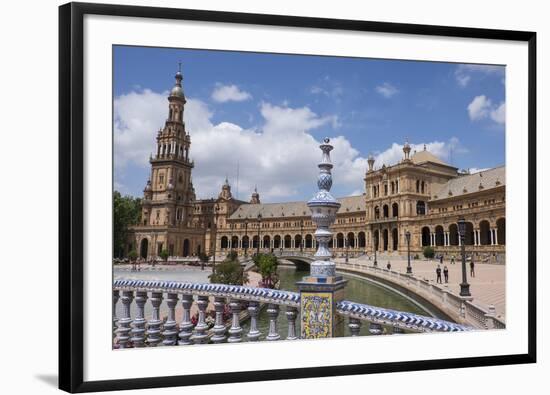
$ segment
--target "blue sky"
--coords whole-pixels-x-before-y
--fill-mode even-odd
[[[425,144],[437,156],[459,168],[487,168],[505,164],[505,68],[500,66],[465,65],[445,63],[311,56],[116,46],[114,50],[115,170],[115,188],[139,197],[149,174],[148,155],[155,150],[155,134],[162,126],[167,113],[166,93],[173,85],[179,60],[182,64],[184,90],[188,100],[184,117],[192,140],[191,155],[195,160],[193,179],[198,198],[216,196],[226,174],[236,192],[236,174],[239,167],[239,198],[247,199],[256,184],[263,201],[288,201],[309,199],[315,188],[316,164],[320,151],[313,147],[326,135],[335,141],[334,195],[339,196],[361,193],[367,154],[375,154],[377,167],[394,163],[401,158],[401,148],[406,136],[417,150]]]

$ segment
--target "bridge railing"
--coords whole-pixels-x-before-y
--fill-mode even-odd
[[[269,322],[269,327],[264,339],[268,341],[279,340],[283,338],[278,332],[278,318],[281,308],[284,308],[287,324],[286,340],[294,340],[300,337],[296,330],[296,320],[300,312],[300,294],[295,292],[253,287],[218,284],[207,284],[170,281],[117,280],[113,283],[113,339],[115,347],[121,348],[166,345],[184,345],[243,341],[243,329],[240,324],[243,318],[250,318],[249,331],[245,334],[247,341],[259,341],[262,334],[258,328],[258,317],[261,305],[266,305]],[[336,313],[348,319],[349,336],[358,335],[363,321],[369,322],[369,332],[373,334],[389,333],[382,326],[392,327],[391,333],[401,333],[406,330],[414,332],[451,331],[467,331],[470,327],[433,318],[346,301],[340,301],[337,305]],[[160,309],[164,299],[168,310],[167,319],[161,319]],[[214,306],[214,322],[210,322],[206,311],[210,303]],[[177,323],[175,311],[179,302],[183,311],[182,319]],[[145,306],[149,299],[152,308],[149,320],[145,316]],[[117,315],[117,303],[121,303],[121,315]],[[198,313],[196,319],[191,314],[193,306]],[[231,317],[223,317],[227,310],[227,306]]]
[[[432,283],[425,279],[418,278],[402,273],[395,272],[382,267],[377,267],[370,265],[356,264],[337,264],[337,269],[353,270],[366,273],[370,273],[376,276],[387,279],[417,294],[440,308],[452,318],[457,321],[474,327],[478,329],[503,329],[506,327],[505,322],[496,316],[495,306],[490,305],[486,308],[480,306],[471,301],[454,294],[446,287],[440,286]]]
[[[303,252],[297,251],[288,250],[284,250],[282,251],[274,251],[274,255],[280,257],[300,257],[314,259],[313,255],[311,252],[307,252],[301,251]]]

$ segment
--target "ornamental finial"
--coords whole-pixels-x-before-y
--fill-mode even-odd
[[[332,238],[332,233],[329,228],[336,218],[336,213],[341,205],[330,193],[332,182],[332,177],[331,170],[333,166],[330,157],[330,152],[334,147],[328,143],[331,141],[326,137],[320,147],[322,154],[322,161],[318,164],[319,172],[317,183],[318,187],[318,191],[313,198],[308,201],[307,205],[310,209],[312,214],[312,220],[316,225],[315,237],[317,241],[318,249],[315,255],[316,260],[311,265],[311,275],[315,277],[335,276],[335,263],[330,261],[332,255],[328,247],[329,242]]]

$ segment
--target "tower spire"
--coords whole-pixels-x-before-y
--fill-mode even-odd
[[[404,157],[404,161],[408,161],[410,160],[409,156],[410,154],[411,148],[409,144],[408,138],[406,138],[405,141],[404,148],[403,146]]]

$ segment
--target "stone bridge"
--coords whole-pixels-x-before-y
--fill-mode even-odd
[[[272,252],[278,258],[290,261],[296,265],[298,269],[309,270],[309,266],[315,259],[314,255],[310,253],[295,251],[282,251]],[[253,258],[249,257],[241,260],[241,266],[242,264],[245,268],[246,271],[254,266]]]

